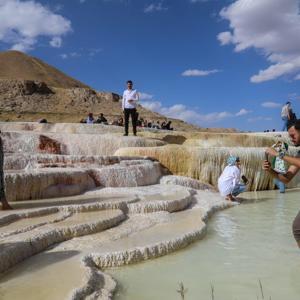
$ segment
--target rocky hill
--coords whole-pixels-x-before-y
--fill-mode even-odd
[[[69,88],[89,88],[88,86],[68,76],[62,72],[39,59],[25,54],[21,52],[17,51],[8,51],[4,52],[0,52],[0,79],[27,80],[38,81],[43,82],[52,87]]]
[[[35,121],[44,118],[51,122],[78,122],[90,112],[93,112],[96,116],[102,112],[110,121],[122,115],[121,108],[120,97],[117,93],[112,93],[96,91],[81,82],[70,77],[53,67],[38,59],[17,51],[0,52],[0,121]],[[166,120],[165,116],[159,114],[146,109],[141,106],[139,108],[140,117],[151,121]],[[194,131],[201,130],[199,127],[192,125],[180,120],[172,119],[175,129]],[[213,131],[224,131],[224,129],[216,129]]]

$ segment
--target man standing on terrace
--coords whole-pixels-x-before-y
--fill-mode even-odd
[[[270,175],[284,183],[290,182],[300,169],[300,150],[295,158],[287,155],[286,156],[286,152],[277,151],[272,148],[267,148],[266,153],[273,157],[278,157],[290,164],[290,166],[285,174],[279,173],[272,169],[269,161],[265,160],[263,164],[263,169],[267,171]],[[288,133],[292,143],[296,146],[300,146],[300,119],[294,122],[288,129]],[[293,233],[300,249],[300,210],[293,223]]]
[[[137,113],[136,108],[139,97],[137,90],[133,89],[133,83],[130,79],[127,82],[127,88],[124,92],[123,94],[122,105],[122,109],[124,113],[125,125],[125,132],[124,136],[128,136],[129,118],[130,115],[132,120],[133,133],[136,137],[136,129]]]

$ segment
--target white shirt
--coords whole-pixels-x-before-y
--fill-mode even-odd
[[[124,108],[131,109],[136,108],[137,102],[139,100],[139,96],[137,90],[133,90],[126,89],[123,94],[122,105],[122,110],[124,110]],[[132,103],[128,102],[128,100],[134,100]]]
[[[281,113],[281,117],[288,117],[290,113],[290,105],[287,105],[287,104],[283,106],[282,109]]]
[[[93,119],[89,117],[86,119],[86,123],[89,124],[94,124],[94,119]]]
[[[236,185],[239,184],[240,180],[241,173],[240,169],[236,166],[226,166],[223,172],[219,178],[218,181],[218,188],[221,195],[224,196],[231,194]]]

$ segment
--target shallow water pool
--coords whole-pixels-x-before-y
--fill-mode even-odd
[[[135,265],[107,270],[118,282],[118,290],[115,295],[115,299],[145,300],[162,299],[168,300],[181,299],[177,291],[179,282],[183,282],[186,289],[185,299],[246,300],[264,299],[281,300],[300,300],[300,252],[292,235],[291,226],[294,218],[300,208],[300,190],[291,190],[284,194],[280,194],[276,191],[251,193],[245,194],[245,198],[254,200],[254,203],[243,204],[231,209],[217,213],[208,221],[208,231],[206,237],[202,240],[177,253]]]

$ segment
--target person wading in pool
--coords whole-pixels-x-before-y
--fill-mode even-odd
[[[272,169],[269,161],[265,160],[263,164],[263,169],[267,171],[270,175],[284,183],[290,182],[300,169],[300,150],[296,157],[287,156],[285,152],[278,152],[273,148],[267,148],[265,152],[269,155],[273,157],[278,157],[282,159],[290,165],[290,166],[285,174],[281,174]],[[288,127],[288,133],[292,143],[296,146],[300,146],[300,118]],[[300,249],[300,210],[293,223],[293,233]]]

